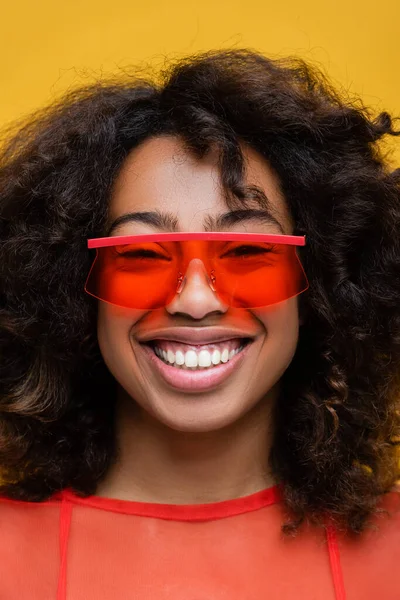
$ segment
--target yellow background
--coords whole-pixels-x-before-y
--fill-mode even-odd
[[[376,110],[385,109],[394,114],[400,114],[400,45],[398,39],[398,28],[400,21],[400,4],[398,0],[280,0],[144,0],[2,0],[0,31],[0,127],[59,97],[63,91],[108,74],[126,70],[129,65],[148,63],[159,66],[168,59],[212,48],[249,46],[271,55],[297,54],[322,66],[336,82],[363,98],[364,102]],[[396,163],[400,164],[400,141],[393,144]]]

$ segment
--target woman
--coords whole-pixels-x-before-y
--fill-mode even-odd
[[[4,149],[0,174],[1,385],[1,599],[152,599],[241,600],[309,598],[363,599],[400,597],[394,572],[400,563],[400,501],[394,486],[399,472],[395,444],[399,431],[398,406],[400,351],[400,173],[389,169],[376,145],[384,135],[396,135],[386,112],[373,121],[364,108],[344,102],[319,75],[299,61],[271,61],[250,51],[216,52],[185,60],[166,73],[161,84],[138,80],[97,86],[75,93],[22,128]]]

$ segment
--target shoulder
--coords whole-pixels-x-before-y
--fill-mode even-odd
[[[16,516],[18,515],[22,518],[32,516],[38,511],[44,514],[50,512],[55,509],[58,510],[61,502],[59,494],[42,502],[25,501],[21,500],[14,500],[0,495],[0,520],[4,518],[8,514]]]
[[[49,592],[53,593],[56,583],[52,576],[58,572],[59,550],[59,514],[60,502],[52,500],[37,503],[31,502],[15,501],[0,496],[0,556],[1,572],[0,597],[15,598],[15,586],[18,585],[19,597],[45,598],[50,597]],[[47,573],[49,577],[43,579],[43,573]]]
[[[370,522],[367,528],[360,536],[348,537],[339,536],[339,547],[343,574],[348,600],[362,598],[366,600],[382,597],[388,600],[399,598],[399,586],[397,580],[397,573],[400,566],[400,489],[398,485],[394,490],[382,497],[378,510]]]
[[[56,500],[50,500],[43,502],[28,502],[11,500],[0,496],[0,556],[5,552],[7,547],[18,546],[21,552],[29,552],[29,546],[34,542],[36,546],[42,544],[48,544],[51,537],[58,538],[59,515],[60,509],[60,501]]]
[[[60,507],[60,501],[57,499],[52,499],[42,502],[32,502],[12,500],[0,496],[0,530],[1,534],[0,539],[1,549],[3,548],[5,539],[18,541],[19,544],[26,543],[32,535],[35,539],[38,543],[45,536],[48,538],[49,533],[58,528],[58,519]]]

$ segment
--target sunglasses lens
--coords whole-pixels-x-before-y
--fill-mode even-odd
[[[308,283],[294,246],[283,244],[260,244],[236,245],[220,259],[218,266],[215,270],[216,287],[223,301],[231,306],[239,308],[254,308],[272,305],[296,296],[307,289]]]
[[[168,304],[176,294],[177,282],[176,253],[173,248],[174,244],[165,244],[161,247],[155,243],[147,243],[99,248],[85,287],[87,292],[99,299],[122,307],[147,310],[161,308]]]
[[[175,296],[180,282],[192,259],[200,258],[210,276],[213,289],[224,303],[237,308],[254,308],[267,306],[278,303],[295,296],[306,290],[308,283],[294,246],[285,244],[273,244],[231,241],[218,242],[202,240],[180,242],[129,244],[99,248],[85,287],[87,292],[99,299],[122,307],[147,310],[155,309],[167,306]]]

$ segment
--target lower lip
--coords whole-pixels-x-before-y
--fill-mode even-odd
[[[161,377],[167,384],[175,389],[191,393],[208,391],[224,383],[241,364],[248,350],[252,343],[250,342],[238,353],[226,363],[213,367],[202,370],[197,370],[181,369],[167,364],[157,357],[150,347],[141,344],[140,346],[150,361],[150,363]]]

